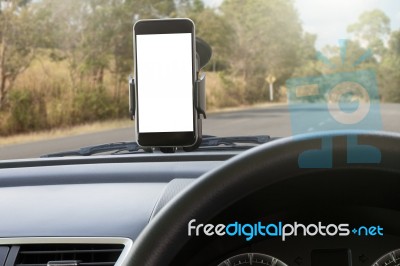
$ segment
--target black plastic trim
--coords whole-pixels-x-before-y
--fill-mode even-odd
[[[10,168],[35,167],[65,165],[99,164],[104,163],[126,163],[149,162],[177,162],[200,161],[225,161],[240,153],[240,151],[228,151],[224,152],[200,152],[186,153],[164,154],[141,154],[119,155],[96,156],[90,157],[80,157],[46,158],[30,159],[10,160],[0,161],[0,169]]]

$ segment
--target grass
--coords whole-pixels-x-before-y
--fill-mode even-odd
[[[130,127],[134,124],[131,120],[127,119],[123,119],[119,120],[114,120],[98,122],[89,123],[66,128],[62,128],[45,131],[35,132],[23,134],[14,135],[0,138],[0,146],[8,145],[19,144],[37,141],[47,139],[53,139],[62,137],[71,136],[96,132],[109,130],[126,127]]]
[[[17,144],[97,132],[124,127],[132,127],[133,123],[128,119],[114,119],[124,115],[124,110],[128,111],[125,100],[128,96],[128,91],[121,88],[120,103],[116,103],[117,98],[112,98],[115,94],[110,72],[105,74],[104,86],[106,90],[106,94],[96,94],[96,90],[89,90],[81,98],[74,96],[72,89],[73,85],[69,75],[67,61],[53,62],[44,55],[35,60],[29,68],[16,80],[14,92],[21,92],[14,95],[14,108],[8,113],[0,114],[0,127],[3,131],[4,136],[0,138],[0,146]],[[232,111],[250,108],[239,100],[242,92],[235,92],[231,84],[225,84],[229,79],[221,73],[208,72],[206,81],[207,87],[207,113]],[[95,121],[100,119],[104,122],[88,122],[82,125],[83,121]],[[40,128],[51,128],[53,129],[40,130]],[[42,118],[37,122],[35,118]],[[28,132],[19,134],[14,132]]]

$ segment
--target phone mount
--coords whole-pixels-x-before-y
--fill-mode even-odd
[[[197,114],[197,133],[198,137],[196,143],[191,146],[182,148],[185,151],[192,151],[198,148],[202,141],[202,119],[207,119],[206,112],[206,89],[205,85],[206,77],[205,73],[201,72],[205,65],[210,61],[212,54],[212,50],[210,46],[203,40],[197,37],[196,38],[196,64],[197,68],[196,75],[196,79],[194,85],[194,104]],[[129,79],[129,111],[131,120],[134,120],[135,116],[136,104],[136,98],[135,100],[136,90],[135,80],[130,74]],[[177,147],[169,147],[165,148],[160,148],[160,151],[167,153],[174,153]]]

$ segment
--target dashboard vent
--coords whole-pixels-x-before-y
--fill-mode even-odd
[[[102,266],[115,265],[115,264],[122,252],[124,245],[116,244],[28,244],[24,245],[20,245],[14,265],[19,266],[47,266],[49,262],[52,262],[48,265],[62,265],[97,266]]]

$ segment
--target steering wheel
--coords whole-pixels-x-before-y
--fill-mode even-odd
[[[169,265],[173,259],[189,239],[187,228],[188,222],[194,218],[205,223],[226,208],[240,199],[259,189],[290,178],[294,178],[309,174],[322,173],[336,169],[370,170],[387,171],[400,174],[400,134],[379,132],[351,131],[353,132],[344,132],[309,134],[279,139],[252,149],[232,158],[219,167],[201,176],[166,205],[149,223],[134,242],[132,255],[129,259],[129,265],[138,266],[144,265],[148,266]],[[329,139],[334,142],[329,150],[325,150],[326,154],[331,154],[334,162],[333,168],[299,168],[300,159],[299,155],[304,155],[306,151],[319,151],[323,139]],[[349,162],[342,158],[350,153],[348,145],[350,139],[356,139],[359,150],[355,149],[354,156],[363,156],[365,149],[372,148],[380,152],[379,162],[365,163]],[[339,156],[341,160],[336,160]]]

